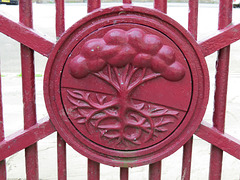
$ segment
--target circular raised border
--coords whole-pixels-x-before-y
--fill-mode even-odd
[[[176,22],[164,14],[156,10],[148,9],[140,7],[128,6],[119,6],[96,11],[76,23],[68,30],[64,34],[59,40],[53,50],[49,58],[45,72],[44,81],[44,93],[45,101],[50,118],[57,130],[66,142],[77,151],[87,157],[98,162],[114,166],[127,167],[132,167],[156,162],[171,154],[184,145],[196,130],[200,123],[204,114],[208,102],[209,86],[209,80],[207,66],[199,46],[188,32]],[[158,144],[138,150],[127,151],[115,150],[103,147],[87,139],[78,132],[67,116],[61,100],[61,89],[60,85],[62,72],[66,59],[77,44],[85,37],[99,28],[120,23],[131,23],[144,25],[157,30],[164,34],[175,43],[178,48],[182,51],[189,65],[192,76],[192,100],[187,114],[185,118],[176,130],[169,136]]]

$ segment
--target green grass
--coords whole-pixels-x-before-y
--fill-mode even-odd
[[[43,77],[43,75],[41,74],[35,74],[35,77]]]
[[[35,77],[43,77],[43,75],[41,74],[35,74]],[[22,77],[22,74],[19,74],[16,76],[21,77]]]

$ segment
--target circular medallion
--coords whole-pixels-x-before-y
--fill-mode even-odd
[[[208,96],[208,73],[204,58],[199,50],[199,46],[189,34],[177,23],[165,15],[157,11],[138,7],[128,6],[124,7],[116,7],[97,11],[73,25],[59,40],[49,58],[45,74],[44,91],[46,104],[51,120],[59,133],[74,149],[91,159],[103,163],[115,166],[131,167],[155,162],[173,153],[185,143],[193,134],[199,125],[206,108]]]

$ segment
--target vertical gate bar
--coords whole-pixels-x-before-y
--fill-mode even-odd
[[[67,179],[66,162],[66,143],[61,137],[58,132],[57,135],[57,146],[58,162],[58,180],[65,180]]]
[[[229,60],[230,50],[230,46],[228,46],[218,51],[218,58],[216,64],[215,90],[214,102],[213,125],[213,126],[219,130],[219,131],[224,132],[225,120],[226,104],[227,94],[228,78]],[[223,151],[216,147],[212,145],[211,148],[210,166],[209,177],[210,180],[220,180],[221,178],[222,166],[222,161]],[[232,20],[232,0],[220,0],[219,5],[219,17],[218,30],[222,29],[230,24]]]
[[[89,13],[96,9],[100,8],[101,6],[101,0],[88,0],[88,8],[87,12]]]
[[[230,48],[229,46],[222,49],[218,52],[217,69],[216,78],[216,82],[214,108],[213,123],[214,127],[218,129],[219,131],[224,132],[225,119],[226,101],[227,86],[228,78],[228,72],[229,58]],[[209,179],[212,180],[220,180],[221,178],[222,166],[222,161],[223,151],[213,145],[212,144],[211,149],[210,166],[209,175]]]
[[[183,154],[182,169],[182,175],[181,180],[188,180],[190,179],[191,167],[192,151],[193,138],[192,136],[190,140],[188,140],[188,141],[183,147]]]
[[[128,168],[120,168],[120,180],[128,180],[128,176],[129,172],[128,174],[129,170]]]
[[[183,147],[183,152],[182,171],[182,175],[181,179],[184,180],[188,180],[190,179],[191,169],[192,155],[192,151],[193,137],[191,137],[188,141]],[[197,36],[198,18],[198,0],[189,0],[189,5],[188,24],[188,31],[191,33],[195,40],[197,40]]]
[[[55,0],[56,10],[56,35],[58,40],[59,38],[63,33],[65,30],[65,18],[64,14],[65,16],[64,4],[64,0]]]
[[[3,180],[7,180],[6,173],[6,164],[5,160],[1,160],[3,161],[0,161],[0,179]]]
[[[167,0],[154,0],[154,8],[159,10],[165,13],[167,13]]]
[[[67,164],[66,159],[66,143],[61,137],[58,132],[57,134],[57,145],[58,163],[58,180],[66,180],[67,178],[67,172],[66,168]],[[57,40],[58,40],[65,30],[65,16],[64,0],[55,0],[56,10],[56,17],[55,15],[56,21],[56,36]]]
[[[0,75],[0,142],[3,141],[5,137],[4,136],[4,131],[3,116],[2,101],[2,93],[1,78],[1,72]],[[8,179],[6,177],[6,164],[5,160],[1,160],[3,161],[0,161],[0,180],[4,180]]]
[[[160,180],[161,178],[161,161],[159,161],[155,163],[149,165],[149,180]]]
[[[89,159],[88,160],[88,180],[99,180],[100,174],[99,175],[100,168],[100,164],[97,162],[93,161]],[[88,0],[88,8],[87,12],[89,13],[96,9],[100,8],[101,6],[101,0]]]
[[[123,0],[123,3],[126,4],[131,4],[132,2],[132,0]]]
[[[189,7],[188,22],[188,31],[191,33],[195,40],[197,40],[197,36],[198,20],[198,4],[199,4],[198,0],[189,0]]]
[[[24,127],[25,129],[29,128],[35,124],[36,124],[36,117],[35,94],[35,80],[34,63],[34,59],[33,50],[21,44],[21,53],[22,75],[22,83],[23,95],[23,99],[24,109],[23,107],[24,115]],[[39,179],[38,170],[38,160],[37,143],[30,146],[25,149],[26,171],[27,179],[29,179],[34,180]],[[27,26],[28,27],[32,28],[33,27],[32,16],[32,1],[30,0],[20,0],[19,7],[19,14],[20,22]]]
[[[100,176],[99,174],[100,168],[100,164],[96,162],[89,159],[88,160],[88,180],[98,180]],[[89,13],[96,9],[100,8],[101,6],[101,0],[88,0],[88,8],[87,12]]]
[[[99,180],[100,178],[100,164],[97,162],[93,161],[89,159],[88,160],[88,180]]]

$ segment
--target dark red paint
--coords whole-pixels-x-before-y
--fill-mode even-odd
[[[225,113],[228,72],[229,52],[229,45],[239,39],[239,24],[230,26],[232,14],[232,0],[220,0],[219,25],[219,30],[216,35],[200,43],[195,42],[197,35],[197,26],[198,0],[189,1],[189,25],[188,29],[193,38],[181,27],[171,19],[158,11],[167,12],[167,0],[154,0],[154,10],[131,7],[131,0],[123,0],[124,7],[109,8],[103,11],[99,9],[74,25],[61,37],[65,30],[64,13],[64,1],[56,1],[56,36],[59,41],[56,45],[52,42],[37,34],[32,28],[31,0],[20,0],[20,23],[13,22],[0,14],[0,32],[24,44],[22,56],[23,60],[23,80],[24,102],[30,110],[25,110],[25,129],[4,138],[3,119],[0,120],[0,179],[6,179],[6,172],[4,159],[23,149],[28,147],[29,157],[35,159],[34,161],[27,160],[27,175],[29,179],[38,179],[37,164],[36,156],[37,152],[36,146],[30,146],[55,131],[54,125],[58,132],[58,179],[66,179],[66,145],[64,139],[79,152],[89,157],[88,172],[88,179],[100,179],[100,162],[120,167],[120,179],[128,179],[128,167],[149,164],[149,180],[161,179],[161,159],[171,154],[180,147],[190,138],[184,148],[182,174],[181,179],[190,179],[192,141],[191,136],[197,128],[196,135],[214,145],[211,152],[210,179],[221,179],[222,150],[240,159],[240,141],[224,133]],[[46,102],[51,119],[35,122],[34,74],[32,51],[28,47],[45,56],[50,56],[46,72],[45,92]],[[208,75],[203,57],[211,54],[219,49],[216,83],[214,122],[214,127],[204,122],[197,129],[207,103],[208,89]],[[88,13],[101,7],[101,0],[88,0]],[[72,107],[79,112],[77,121]],[[148,110],[154,107],[158,112]],[[156,120],[162,116],[164,121]],[[89,116],[87,122],[85,116]],[[107,104],[107,108],[102,108]]]
[[[27,129],[36,124],[37,118],[36,120],[35,89],[35,78],[34,59],[33,50],[23,44],[21,44],[21,56],[22,78],[22,86],[23,90],[22,93],[23,97],[23,101],[24,107],[23,105],[24,125],[24,129]],[[28,146],[25,150],[26,173],[26,178],[29,179],[35,180],[39,179],[38,160],[37,142],[34,145]],[[32,9],[32,1],[30,0],[20,0],[19,7],[19,22],[30,28],[33,28]]]
[[[174,49],[167,45],[162,45],[160,37],[152,34],[148,34],[138,28],[134,28],[130,25],[131,30],[114,29],[108,30],[108,28],[94,33],[105,34],[102,38],[91,39],[91,37],[86,37],[84,43],[79,43],[73,51],[71,56],[64,67],[62,82],[62,98],[65,109],[73,109],[66,113],[76,128],[85,136],[101,145],[114,149],[125,150],[130,150],[141,149],[155,144],[166,138],[179,124],[186,113],[191,97],[191,80],[189,75],[185,76],[188,66],[180,52],[176,53],[179,56],[176,59]],[[182,94],[178,92],[172,93],[182,97],[184,104],[177,106],[175,102],[176,98],[168,96],[169,92],[167,85],[183,80],[177,84],[189,92]],[[147,93],[154,87],[158,89],[158,93]],[[141,38],[135,40],[135,34],[139,34],[141,32]],[[118,50],[109,52],[109,48],[115,48]],[[100,90],[103,85],[105,90]],[[78,55],[74,57],[76,50]],[[80,84],[87,84],[85,87]]]
[[[230,58],[230,46],[226,46],[218,51],[218,55],[216,63],[216,71],[215,86],[216,86],[214,98],[214,103],[213,122],[213,126],[221,132],[224,133],[225,121],[226,104],[227,98],[228,74],[228,70]],[[209,174],[209,179],[219,180],[221,179],[222,165],[223,155],[223,151],[217,147],[213,145],[211,147],[210,165]],[[232,1],[228,0],[220,0],[219,13],[219,20],[218,27],[220,30],[224,28],[229,25],[232,21]]]
[[[66,180],[67,178],[67,169],[66,150],[66,143],[59,134],[58,132],[57,135],[57,145],[58,163],[58,180]],[[65,30],[64,5],[64,0],[58,0],[55,2],[56,6],[56,38],[59,39],[64,32]]]
[[[118,7],[94,12],[88,18],[73,25],[58,42],[49,59],[45,76],[45,99],[51,119],[62,137],[76,150],[90,158],[107,164],[126,167],[156,162],[181,147],[194,132],[200,122],[206,106],[208,94],[208,75],[204,60],[194,40],[185,30],[165,15],[155,11],[127,6],[128,7]],[[120,17],[113,14],[120,11],[125,11]],[[99,13],[105,15],[101,18],[95,19]]]
[[[54,43],[38,34],[32,29],[29,28],[23,24],[19,24],[7,18],[0,14],[0,32],[1,32],[19,42],[36,51],[43,55],[48,57],[51,52],[53,47],[54,47]]]

